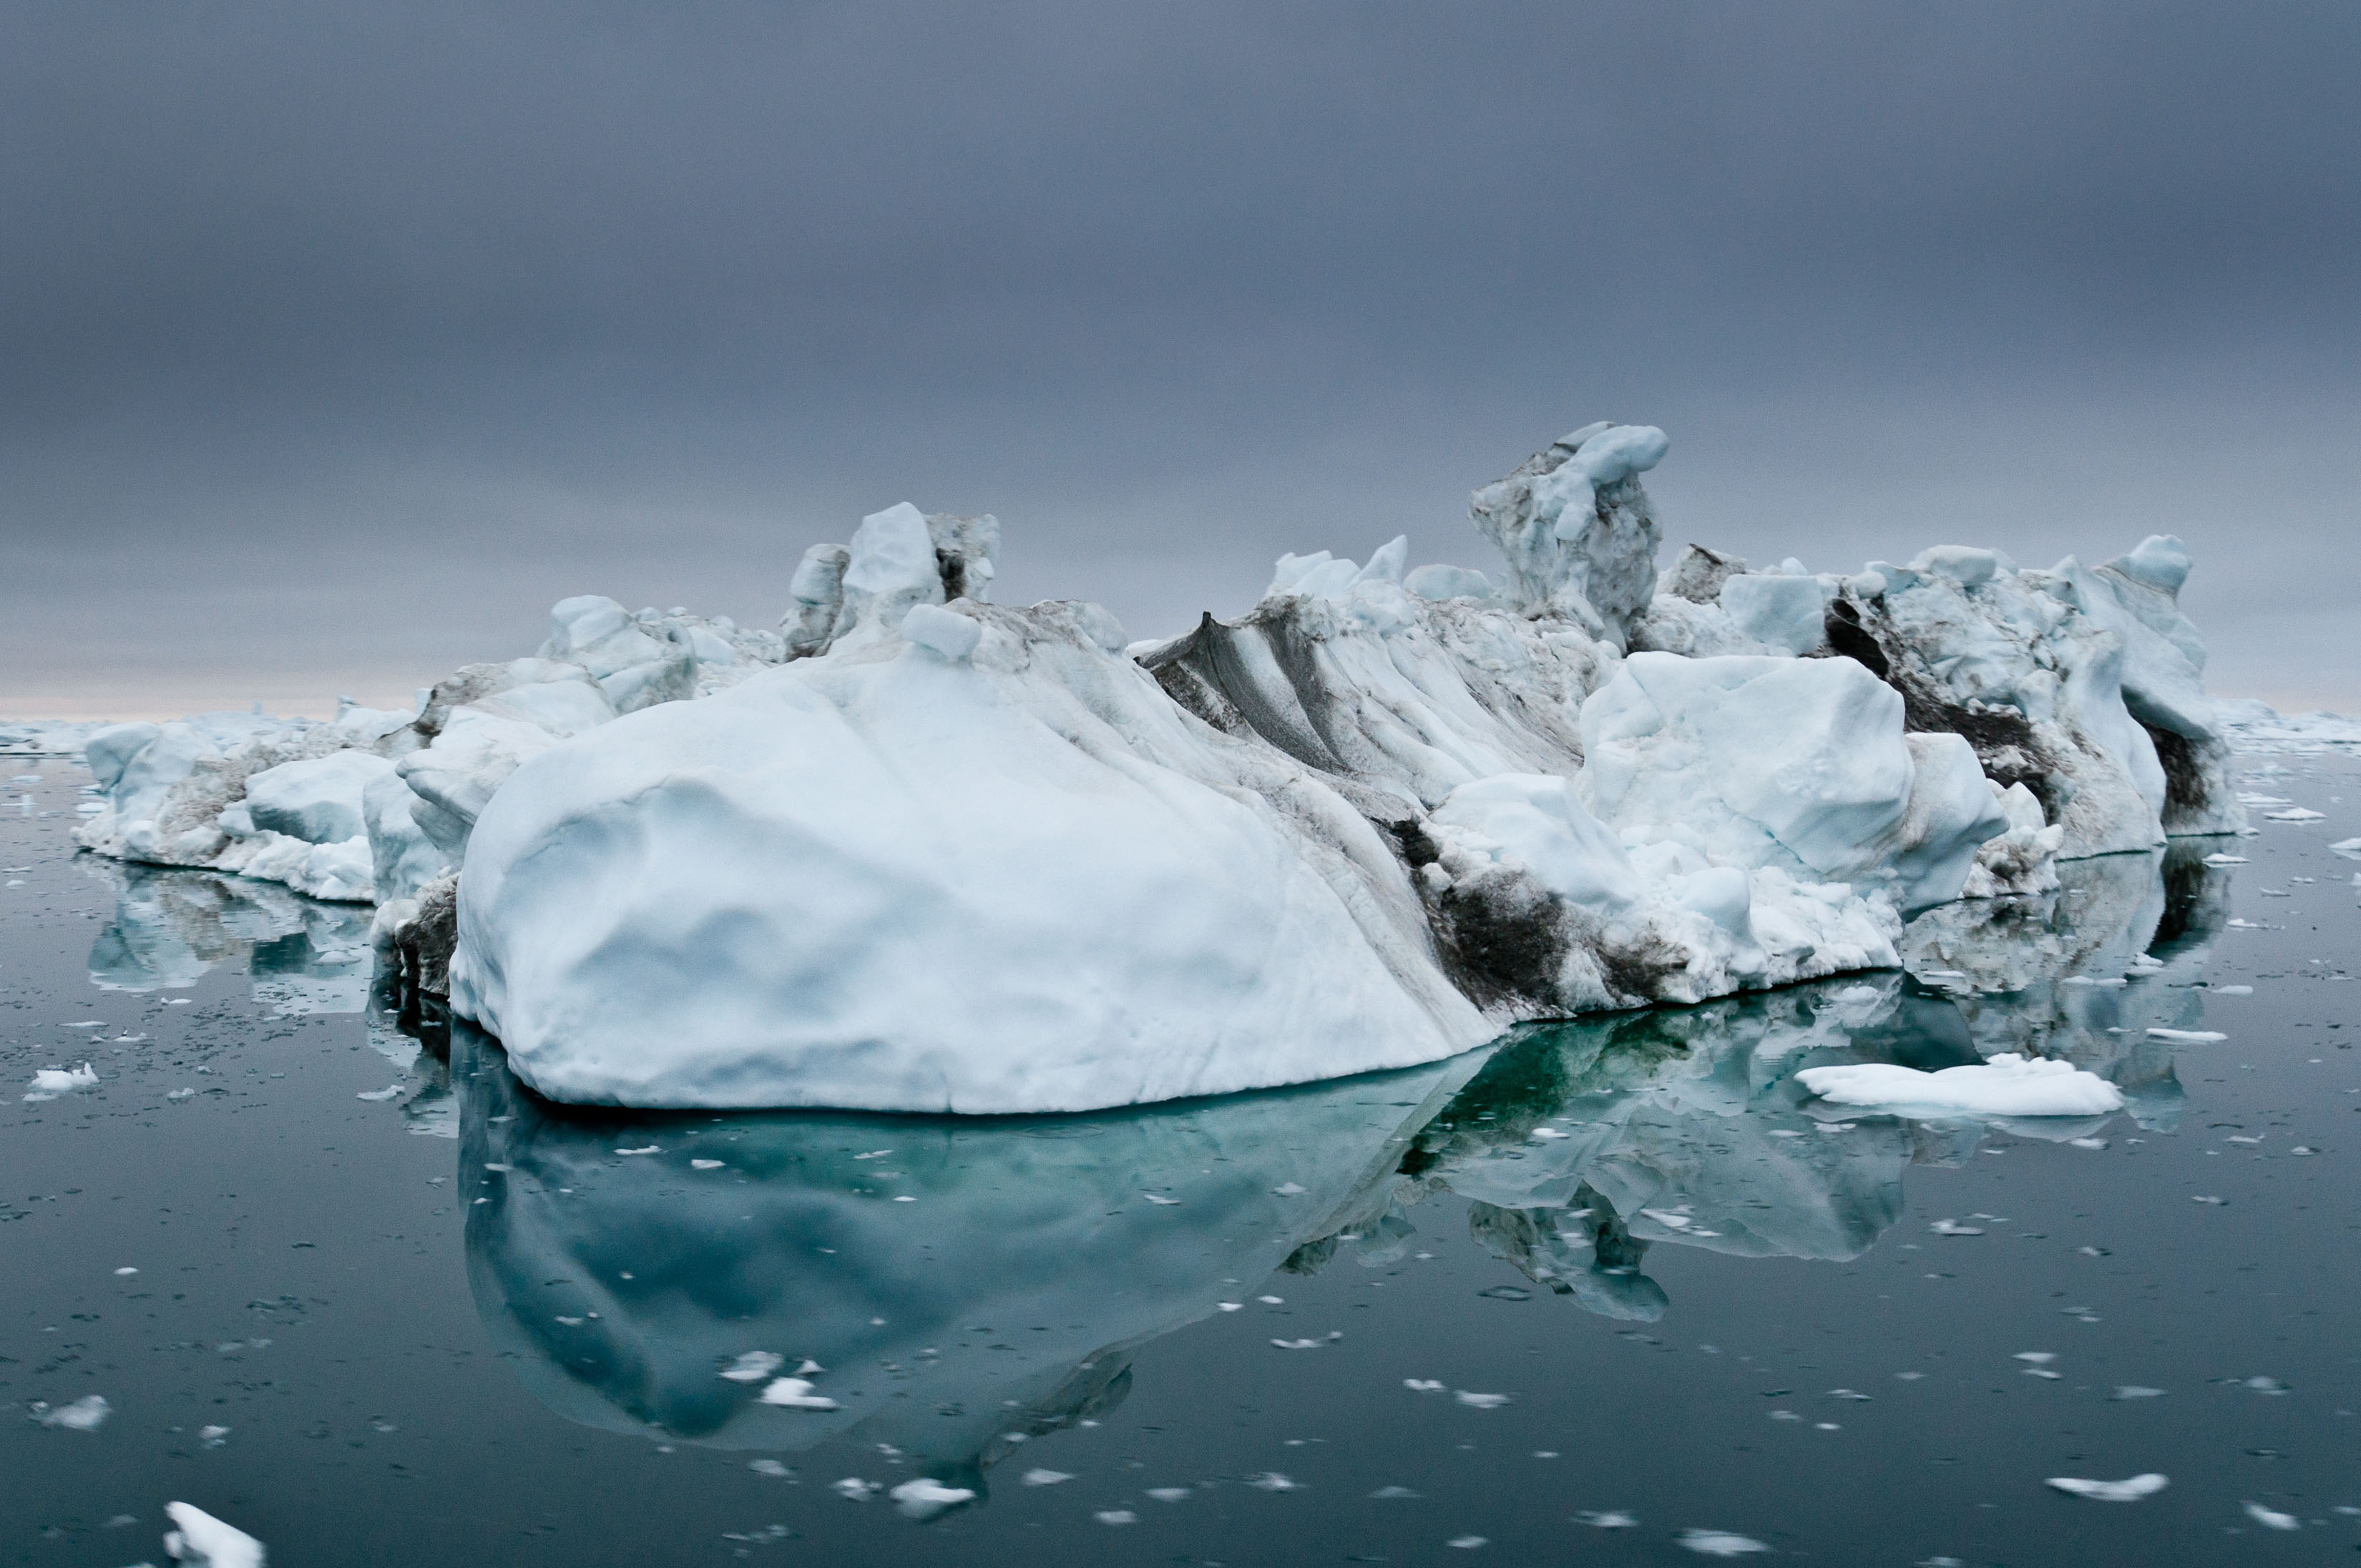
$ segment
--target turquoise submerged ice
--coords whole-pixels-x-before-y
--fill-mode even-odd
[[[1367,562],[1289,555],[1253,609],[1168,641],[1134,643],[1094,605],[989,605],[998,523],[893,507],[806,556],[779,635],[584,597],[561,603],[538,658],[470,667],[436,688],[409,722],[222,743],[208,760],[184,738],[97,735],[120,786],[84,839],[121,854],[232,870],[348,863],[366,846],[380,940],[406,946],[420,981],[473,1020],[501,1040],[522,1080],[556,1100],[663,1108],[797,1106],[977,1113],[1078,1111],[1302,1082],[1448,1058],[1521,1020],[1713,997],[1895,964],[1904,917],[1952,901],[2054,887],[2058,860],[2140,848],[2242,821],[2199,677],[2203,650],[2174,603],[2186,556],[2160,539],[2106,566],[2023,573],[1993,553],[1949,546],[1849,576],[1765,570],[1694,548],[1659,575],[1660,530],[1640,477],[1666,454],[1661,431],[1604,424],[1576,433],[1475,497],[1471,514],[1508,563],[1505,575],[1409,565],[1400,540]],[[292,767],[312,789],[264,851],[237,787],[293,795],[269,770]],[[316,761],[344,747],[385,762],[328,772]]]

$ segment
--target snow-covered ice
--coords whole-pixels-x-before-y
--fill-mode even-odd
[[[2103,1114],[2122,1109],[2125,1098],[2115,1086],[2067,1062],[2004,1053],[1978,1065],[1953,1067],[1930,1073],[1890,1063],[1850,1064],[1803,1069],[1795,1077],[1808,1091],[1830,1102],[1924,1115],[2084,1116]]]

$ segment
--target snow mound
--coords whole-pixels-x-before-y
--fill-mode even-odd
[[[1832,1102],[1920,1115],[2081,1116],[2105,1114],[2124,1108],[2124,1095],[2111,1082],[2066,1062],[2002,1053],[1979,1065],[1954,1067],[1928,1073],[1894,1064],[1868,1063],[1806,1069],[1795,1077],[1809,1091]]]

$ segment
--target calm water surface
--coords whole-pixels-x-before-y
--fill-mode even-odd
[[[2328,847],[2361,831],[2361,768],[2336,757],[2248,762],[2248,784],[2326,817],[2072,866],[2059,895],[1940,910],[1911,929],[1910,968],[1726,1003],[1543,1027],[1433,1069],[1120,1115],[983,1121],[845,1115],[587,1115],[545,1105],[514,1084],[492,1042],[390,1015],[371,995],[365,914],[227,878],[120,867],[70,850],[81,769],[15,759],[0,822],[0,1563],[93,1568],[161,1562],[162,1503],[184,1498],[262,1537],[276,1564],[584,1565],[727,1563],[1692,1563],[1719,1552],[1864,1564],[2347,1560],[2361,1538],[2360,1008],[2361,865]],[[1866,1058],[1937,1069],[2010,1047],[2071,1058],[2122,1086],[2126,1113],[2080,1123],[1938,1124],[1815,1112],[1792,1080],[1799,1068]],[[2154,1472],[2170,1486],[2132,1505],[2075,1500],[2043,1482]],[[827,1409],[763,1404],[767,1381],[723,1378],[750,1352],[776,1356]],[[23,1100],[36,1069],[87,1061],[97,1087]],[[41,1420],[95,1394],[109,1412],[93,1431]]]

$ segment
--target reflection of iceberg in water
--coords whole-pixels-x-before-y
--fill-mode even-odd
[[[971,1484],[1019,1439],[1054,1429],[1121,1399],[1132,1346],[1207,1316],[1312,1236],[1328,1234],[1398,1164],[1406,1143],[1476,1067],[1477,1058],[1283,1092],[1188,1102],[1117,1115],[972,1119],[798,1113],[722,1116],[588,1113],[553,1107],[516,1087],[496,1046],[458,1025],[452,1067],[463,1101],[462,1167],[474,1189],[467,1236],[478,1310],[544,1403],[582,1423],[734,1448],[794,1449],[845,1435],[894,1445],[928,1473]],[[763,1383],[725,1381],[720,1371],[752,1351],[819,1363],[816,1391],[840,1408],[811,1411],[762,1404]]]
[[[385,1014],[373,981],[367,908],[305,899],[276,884],[212,872],[95,860],[89,869],[111,885],[115,896],[115,914],[94,938],[89,960],[91,982],[102,990],[136,992],[188,989],[218,966],[243,965],[252,998],[279,1018],[314,1014],[368,1013],[368,1042],[401,1073],[401,1080],[377,1098],[399,1103],[412,1132],[456,1137],[456,1120],[443,1064]]]
[[[797,1449],[839,1437],[890,1444],[934,1476],[971,1486],[1017,1442],[1107,1408],[1128,1389],[1130,1349],[1243,1298],[1275,1266],[1310,1273],[1345,1254],[1374,1266],[1407,1256],[1421,1201],[1447,1192],[1468,1201],[1475,1239],[1551,1291],[1612,1318],[1654,1319],[1669,1302],[1642,1266],[1652,1245],[1690,1245],[1740,1257],[1855,1258],[1901,1217],[1906,1168],[1963,1161],[1990,1127],[2050,1138],[2089,1131],[2097,1121],[1979,1124],[1835,1113],[1795,1081],[1800,1069],[1863,1059],[1938,1069],[2004,1049],[2068,1058],[2122,1084],[2146,1124],[2167,1120],[2177,1099],[2169,1053],[2144,1030],[2198,1023],[2200,966],[2225,916],[2222,876],[2178,852],[2070,864],[2059,893],[1938,911],[1910,931],[1914,972],[1828,981],[1708,1003],[1527,1026],[1495,1048],[1406,1074],[1101,1116],[974,1119],[800,1113],[728,1116],[600,1113],[553,1107],[518,1088],[495,1044],[460,1025],[453,1045],[470,1209],[467,1248],[478,1310],[544,1402],[586,1425],[743,1449]],[[837,1407],[815,1411],[762,1404],[763,1383],[719,1376],[749,1352],[819,1364],[812,1390]]]
[[[94,939],[89,963],[92,983],[101,989],[135,992],[188,988],[223,962],[245,962],[254,997],[280,1015],[362,1011],[370,984],[368,909],[303,899],[279,886],[221,874],[101,861],[91,869],[114,887],[116,914]]]

